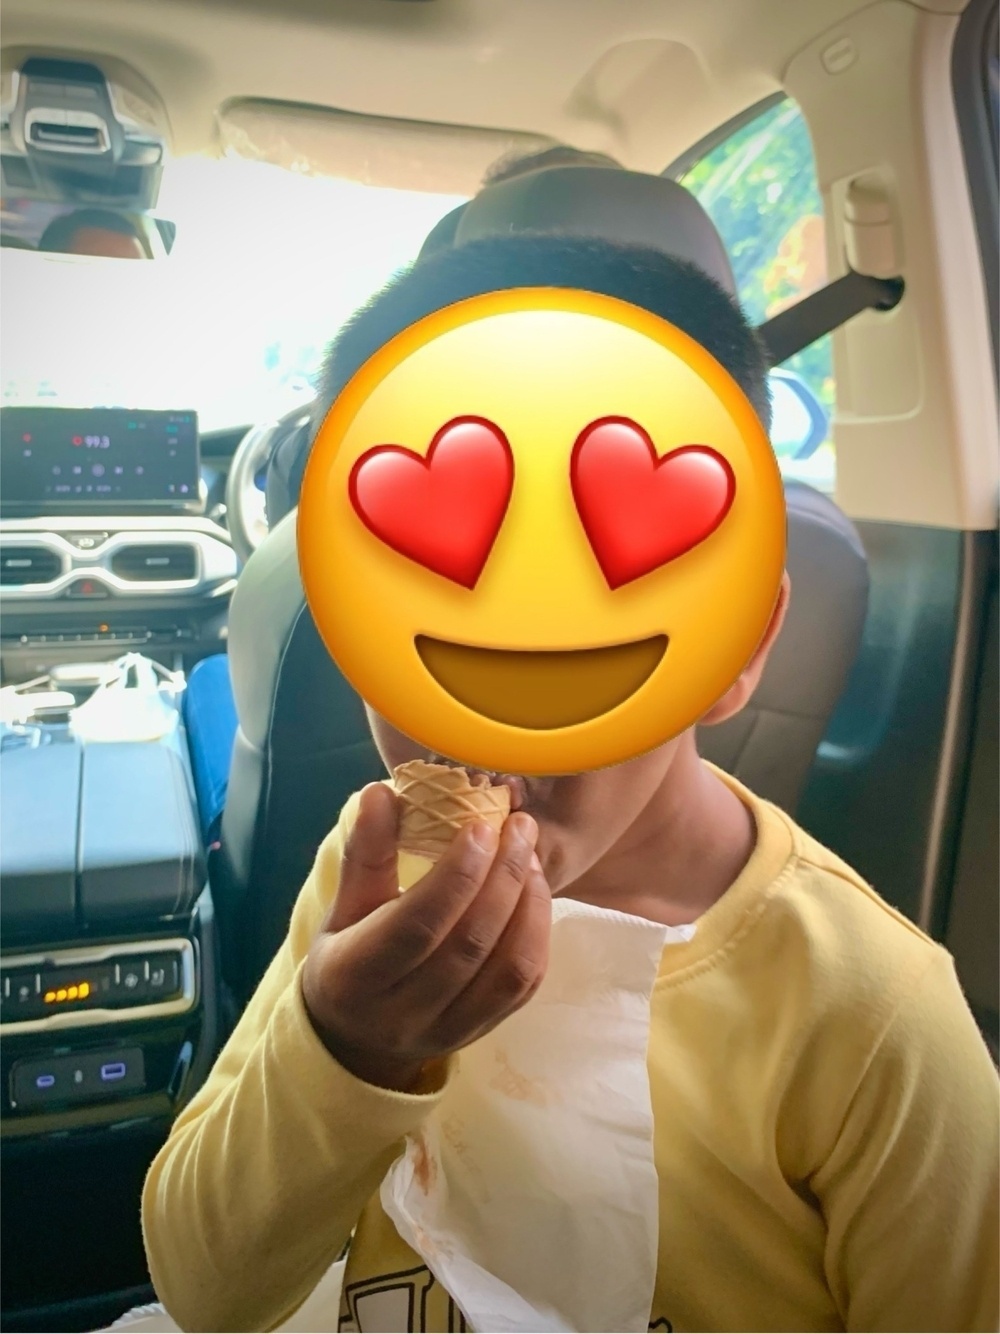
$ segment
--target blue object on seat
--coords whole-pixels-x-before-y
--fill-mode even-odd
[[[200,660],[190,672],[183,697],[182,714],[187,735],[202,833],[206,846],[218,841],[227,790],[231,758],[238,724],[227,655],[219,654]]]

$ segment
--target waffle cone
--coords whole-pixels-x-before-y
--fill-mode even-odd
[[[499,833],[510,810],[510,791],[506,785],[492,786],[484,773],[470,779],[465,769],[413,760],[393,770],[394,785],[401,800],[399,850],[435,860],[441,856],[461,828],[478,820],[486,821]]]

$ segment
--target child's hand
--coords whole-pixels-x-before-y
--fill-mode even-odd
[[[302,983],[305,1004],[319,1036],[341,1065],[368,1083],[404,1091],[415,1088],[426,1063],[467,1045],[524,1004],[540,985],[547,966],[552,897],[533,851],[538,829],[532,817],[518,812],[507,819],[500,838],[484,823],[461,831],[439,862],[406,893],[398,893],[395,796],[384,784],[366,787],[343,859],[338,896],[307,956]]]

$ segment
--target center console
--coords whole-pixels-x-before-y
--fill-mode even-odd
[[[0,740],[0,879],[3,885],[2,920],[4,949],[16,940],[78,940],[80,936],[168,925],[187,918],[204,882],[204,865],[185,760],[168,738],[163,741],[104,741],[84,744],[68,728],[40,727],[12,731]],[[26,733],[35,745],[18,744]],[[4,1013],[4,1024],[16,1017]]]
[[[213,917],[183,732],[179,725],[158,741],[83,741],[64,723],[0,729],[0,917],[3,932],[0,959],[0,1146],[3,1158],[2,1224],[4,1328],[92,1328],[101,1321],[74,1323],[59,1307],[118,1291],[124,1310],[147,1281],[139,1222],[139,1195],[146,1170],[180,1108],[206,1076],[220,1044]],[[40,1292],[49,1304],[47,1313],[37,1309]]]

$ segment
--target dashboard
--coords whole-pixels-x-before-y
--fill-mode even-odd
[[[5,407],[0,410],[0,592],[4,613],[0,627],[0,675],[5,683],[24,681],[59,662],[101,660],[137,648],[173,667],[224,647],[228,603],[240,566],[222,517],[225,465],[243,430],[230,431],[203,450],[195,411]]]

